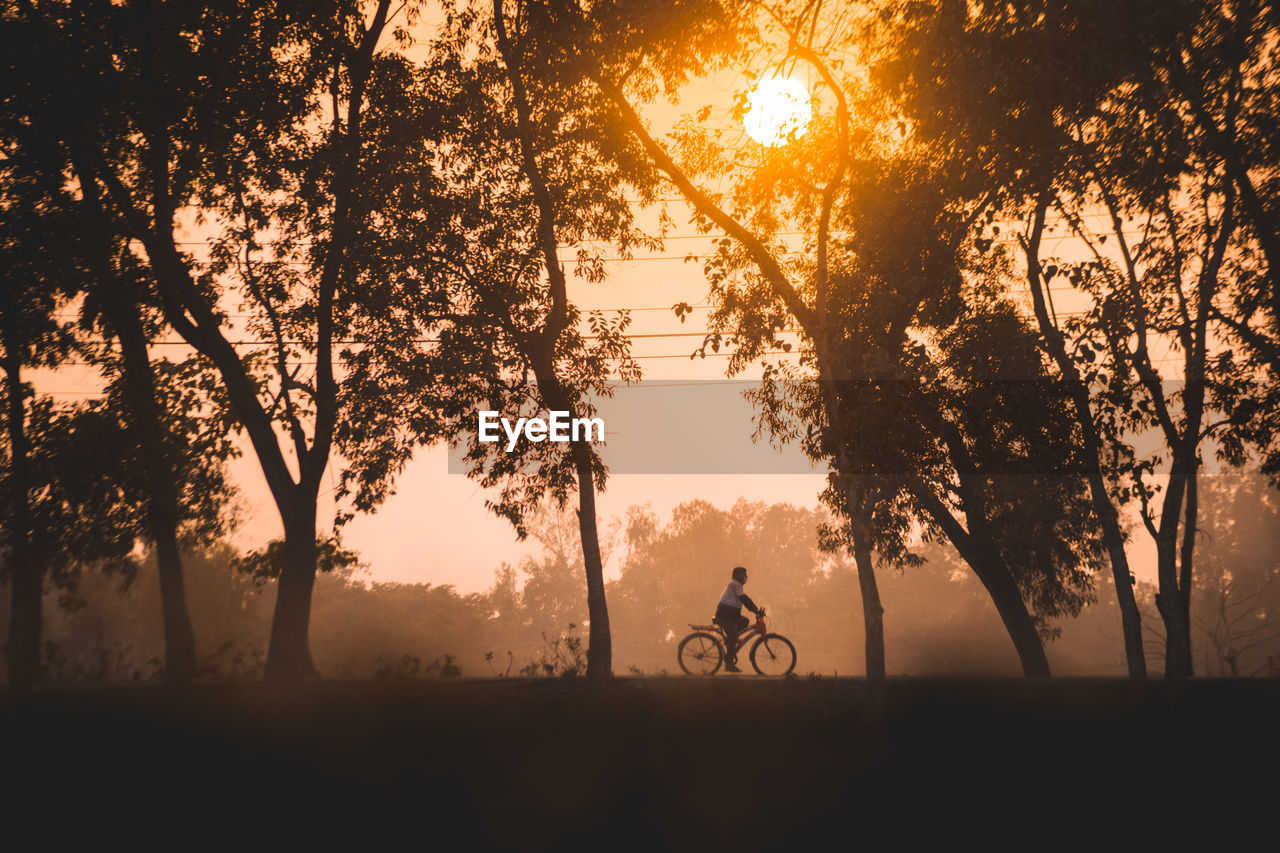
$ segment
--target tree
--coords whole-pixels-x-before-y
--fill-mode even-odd
[[[32,209],[58,212],[60,233],[30,231],[24,236],[49,257],[59,259],[59,271],[47,269],[34,285],[82,307],[78,353],[98,363],[116,396],[110,417],[119,417],[126,434],[121,450],[138,469],[145,487],[137,496],[150,521],[138,535],[156,551],[162,591],[161,603],[166,642],[165,669],[167,678],[181,683],[195,674],[196,650],[184,587],[179,539],[193,545],[215,537],[226,498],[221,467],[232,450],[225,440],[229,426],[219,414],[220,397],[193,362],[180,367],[153,364],[147,348],[163,328],[150,304],[146,275],[123,243],[124,225],[112,219],[95,183],[68,184],[67,174],[84,174],[91,156],[83,146],[58,133],[68,122],[64,115],[37,121],[40,99],[47,95],[49,64],[30,56],[32,26],[20,16],[4,19],[4,32],[12,41],[5,98],[14,120],[4,125],[10,164],[21,164],[37,194],[14,200]],[[210,490],[200,495],[182,491],[199,480]],[[125,480],[135,480],[134,472],[123,466],[114,472]],[[116,346],[95,345],[98,335]],[[202,532],[193,538],[193,519]],[[194,469],[208,466],[203,476]]]
[[[843,522],[838,529],[853,550],[862,585],[869,679],[883,679],[883,623],[871,553],[896,566],[915,562],[905,543],[914,510],[956,542],[997,602],[1028,674],[1049,674],[1043,646],[1019,586],[1038,593],[1048,615],[1076,612],[1090,594],[1089,548],[1047,556],[1035,569],[1004,561],[995,539],[1017,540],[1016,509],[1031,507],[1024,501],[1009,501],[1004,531],[993,536],[976,482],[987,479],[961,435],[979,416],[970,406],[950,409],[971,422],[961,425],[925,411],[941,401],[912,393],[918,374],[931,371],[912,332],[946,328],[956,322],[962,282],[992,274],[963,244],[972,225],[987,211],[991,195],[980,192],[983,177],[910,140],[893,139],[883,100],[844,68],[846,50],[875,51],[837,11],[808,3],[802,7],[755,5],[736,16],[738,29],[755,32],[750,43],[776,52],[772,67],[777,74],[798,63],[810,67],[817,81],[815,99],[825,105],[804,136],[774,150],[740,143],[736,131],[704,127],[711,105],[679,126],[674,147],[658,143],[612,75],[626,69],[629,87],[643,98],[651,77],[663,75],[665,56],[645,49],[639,21],[618,22],[594,6],[572,38],[592,79],[613,101],[656,165],[695,206],[700,228],[725,232],[705,267],[717,308],[708,345],[718,346],[726,334],[736,346],[730,372],[765,357],[762,421],[778,437],[804,436],[812,457],[830,463],[833,479],[827,497]],[[784,423],[776,411],[780,378],[814,382],[811,390],[798,392],[802,425]],[[799,373],[766,359],[785,346],[778,334],[793,322],[804,337]],[[1088,507],[1074,500],[1039,504],[1069,528],[1084,525]],[[1035,443],[1056,403],[1050,398],[1025,415],[1021,431]],[[968,497],[962,508],[973,528],[967,531],[949,500],[955,477]],[[800,261],[783,237],[798,232],[806,238]],[[704,187],[728,180],[731,193],[714,195]],[[1057,604],[1041,585],[1046,578],[1055,579]],[[1035,447],[1023,459],[1032,461],[1045,447]],[[1058,423],[1058,446],[1069,425]]]
[[[1199,603],[1193,616],[1200,672],[1207,675],[1242,677],[1275,674],[1280,650],[1280,619],[1275,618],[1280,601],[1280,562],[1274,550],[1274,532],[1280,520],[1280,502],[1263,477],[1256,474],[1206,476],[1200,493],[1199,538],[1195,597]]]
[[[541,5],[495,3],[451,6],[419,85],[421,102],[442,115],[420,174],[429,179],[419,215],[391,225],[410,245],[425,246],[430,272],[448,293],[449,315],[436,340],[409,341],[431,366],[464,357],[472,404],[465,409],[469,474],[501,490],[490,506],[525,535],[525,518],[547,498],[560,507],[575,493],[589,624],[587,676],[596,681],[610,676],[612,655],[596,500],[607,472],[588,440],[559,443],[521,441],[516,449],[478,440],[476,409],[499,411],[507,418],[560,411],[572,419],[592,416],[591,396],[611,394],[612,381],[639,378],[624,332],[630,317],[580,312],[569,293],[572,278],[590,285],[604,280],[603,251],[628,255],[636,243],[654,245],[636,227],[628,193],[652,199],[655,183],[647,171],[634,168],[634,146],[611,126],[606,102],[563,67],[562,51]],[[439,309],[412,289],[401,298],[428,321]],[[560,251],[576,250],[576,265],[568,272]]]
[[[1275,380],[1280,374],[1280,183],[1277,179],[1279,153],[1273,105],[1278,85],[1276,57],[1270,46],[1280,34],[1280,19],[1273,4],[1245,1],[1188,4],[1154,49],[1154,79],[1149,86],[1159,94],[1171,97],[1179,106],[1185,122],[1185,137],[1200,162],[1221,163],[1221,171],[1232,186],[1241,241],[1246,241],[1254,260],[1234,275],[1234,284],[1220,307],[1216,302],[1209,306],[1212,322],[1223,325],[1223,335],[1240,345],[1242,369],[1248,373],[1270,375],[1270,381],[1250,382],[1233,401],[1231,417],[1264,456],[1263,470],[1280,484],[1280,446],[1275,425],[1280,422],[1280,391]]]
[[[0,300],[0,362],[5,374],[5,435],[7,439],[6,493],[4,535],[6,572],[12,587],[9,632],[5,647],[10,683],[19,693],[39,679],[41,666],[41,607],[46,570],[33,540],[40,532],[34,521],[32,501],[42,483],[32,469],[33,437],[28,401],[32,392],[22,373],[27,368],[55,364],[70,353],[71,336],[54,315],[65,302],[74,268],[65,237],[68,213],[64,197],[46,199],[36,173],[6,137],[4,159],[0,163],[0,200],[5,212],[0,224],[0,263],[4,270]]]
[[[962,308],[954,322],[936,332],[938,351],[934,392],[925,396],[919,422],[938,441],[937,460],[918,467],[927,473],[942,465],[940,481],[926,489],[914,483],[910,492],[984,583],[1017,648],[1027,674],[1048,674],[1048,662],[1037,636],[1056,637],[1052,619],[1076,616],[1093,598],[1093,578],[1100,553],[1094,537],[1096,522],[1078,475],[1078,430],[1070,416],[1064,416],[1065,402],[1036,344],[1036,335],[1004,294],[1008,281],[997,277],[965,289]],[[963,529],[953,508],[941,503],[950,499],[964,516]]]
[[[151,518],[147,510],[148,484],[138,463],[131,438],[132,426],[119,379],[102,399],[74,404],[57,404],[46,396],[35,396],[27,406],[23,432],[27,443],[26,477],[28,530],[25,544],[29,561],[36,569],[40,605],[47,591],[57,591],[63,607],[74,607],[81,580],[88,571],[133,579],[139,570],[138,544],[150,544]],[[223,532],[229,491],[221,463],[228,451],[225,430],[195,428],[186,408],[184,414],[167,420],[168,446],[175,451],[174,477],[179,485],[179,502],[176,509],[180,542],[191,548],[211,541]],[[181,371],[161,372],[162,400],[200,404],[199,392],[182,385]],[[18,680],[23,671],[10,665],[11,683],[20,690],[30,685]],[[6,500],[20,483],[10,475],[2,483]],[[39,678],[42,644],[38,649],[31,680]],[[16,603],[10,625],[24,618]],[[6,463],[12,456],[11,442],[5,446]],[[40,630],[42,614],[37,608],[35,626]],[[5,535],[6,545],[12,554],[11,535]],[[121,453],[104,452],[104,448],[121,448]]]
[[[334,365],[354,364],[357,375],[370,334],[385,327],[395,307],[384,301],[388,258],[380,255],[377,216],[397,199],[385,158],[395,150],[394,120],[399,107],[408,108],[397,85],[407,63],[383,42],[389,35],[401,45],[408,34],[391,24],[390,2],[380,2],[368,17],[359,2],[252,4],[229,1],[193,6],[24,4],[24,19],[42,57],[52,92],[34,100],[40,109],[56,98],[57,108],[34,116],[53,123],[72,157],[78,183],[109,202],[108,214],[142,250],[146,275],[166,323],[218,370],[239,426],[247,433],[281,517],[285,549],[267,664],[269,678],[292,679],[313,673],[308,642],[310,604],[317,563],[316,498],[336,447],[347,459],[342,492],[364,510],[386,494],[397,470],[387,465],[386,445],[399,437],[394,429],[375,429],[386,408],[367,386]],[[181,229],[194,221],[209,235],[207,258],[184,250]],[[245,332],[259,337],[266,353],[243,353],[236,345]],[[250,313],[245,323],[234,323],[228,308],[233,294]]]
[[[755,293],[764,310],[751,309],[765,321],[756,321],[752,340],[772,342],[790,314],[813,342],[811,362],[817,373],[825,418],[818,427],[821,457],[833,460],[832,494],[846,519],[859,574],[866,627],[866,673],[878,696],[884,680],[883,620],[871,557],[876,496],[865,481],[849,476],[848,447],[838,432],[844,420],[838,383],[854,378],[846,364],[836,364],[827,325],[831,212],[849,169],[849,109],[845,90],[810,44],[792,41],[798,59],[814,66],[834,103],[834,116],[823,139],[831,144],[810,183],[807,199],[798,206],[814,242],[814,263],[797,280],[784,269],[775,235],[780,222],[770,214],[763,222],[742,219],[694,181],[650,132],[623,86],[628,86],[643,99],[664,86],[670,91],[692,72],[702,72],[736,50],[736,36],[752,28],[751,16],[734,16],[716,4],[690,4],[686,32],[700,34],[726,18],[731,22],[720,37],[703,45],[689,45],[681,58],[674,55],[669,32],[661,25],[651,33],[645,26],[655,10],[599,4],[584,12],[575,4],[555,4],[563,39],[577,64],[618,110],[621,121],[640,142],[652,162],[696,209],[698,224],[706,230],[713,224],[727,234],[718,254],[728,256],[730,246],[739,245],[744,258],[756,267]],[[703,147],[695,163],[704,166],[717,163],[718,149]],[[741,357],[750,358],[760,349],[758,343]],[[735,202],[747,194],[739,187]]]
[[[565,645],[576,638],[576,629],[586,624],[589,614],[583,579],[583,559],[577,514],[567,507],[560,509],[545,505],[522,519],[530,536],[541,545],[541,555],[524,557],[515,565],[505,563],[496,570],[493,585],[485,596],[492,622],[489,650],[496,656],[511,651],[512,659],[502,661],[519,670],[527,656],[532,662],[539,653],[546,654],[554,644]],[[607,562],[613,537],[607,531],[602,540],[602,557]],[[611,639],[616,633],[616,620],[611,619]],[[497,659],[490,664],[497,668]]]
[[[1225,336],[1256,330],[1258,249],[1239,229],[1242,193],[1228,160],[1206,143],[1201,111],[1171,77],[1204,20],[1225,10],[1225,4],[1168,3],[1124,7],[1080,0],[1053,4],[919,4],[904,12],[885,6],[883,23],[899,34],[894,57],[879,69],[881,84],[895,95],[907,120],[957,158],[987,172],[1008,213],[1027,222],[1020,241],[1033,308],[1044,344],[1066,386],[1084,439],[1091,496],[1110,558],[1134,684],[1144,681],[1140,619],[1116,504],[1135,500],[1160,553],[1160,614],[1166,625],[1168,675],[1177,684],[1190,673],[1190,614],[1197,482],[1202,446],[1211,442],[1224,462],[1240,463],[1249,443],[1263,450],[1275,439],[1264,357],[1245,365],[1218,349]],[[1266,74],[1262,54],[1234,51],[1221,58],[1236,70],[1225,72],[1215,106],[1228,116],[1261,115],[1243,107]],[[1046,235],[1059,228],[1075,241],[1054,256],[1045,257]],[[1157,434],[1163,452],[1134,455],[1133,441]],[[1166,362],[1180,362],[1180,385],[1168,387]],[[987,248],[1000,241],[992,222],[978,239]],[[1168,465],[1168,486],[1152,484],[1157,465]],[[1087,304],[1083,312],[1055,310],[1053,286],[1060,304]],[[1252,4],[1243,4],[1236,19],[1250,20]]]
[[[1145,527],[1157,544],[1159,580],[1158,609],[1167,629],[1166,676],[1177,682],[1191,675],[1191,599],[1201,445],[1214,427],[1204,422],[1209,388],[1222,380],[1207,354],[1210,346],[1209,307],[1223,285],[1219,279],[1232,231],[1234,199],[1229,189],[1216,221],[1206,217],[1197,222],[1174,211],[1174,195],[1165,196],[1162,211],[1147,212],[1148,231],[1130,247],[1120,220],[1132,207],[1120,208],[1110,197],[1106,201],[1123,264],[1118,266],[1095,249],[1095,260],[1079,265],[1059,264],[1076,275],[1080,287],[1094,298],[1094,306],[1084,320],[1067,322],[1080,360],[1100,365],[1085,376],[1106,388],[1101,409],[1112,447],[1119,452],[1120,470],[1131,477]],[[1151,503],[1161,488],[1151,482],[1165,454],[1141,455],[1123,444],[1123,435],[1158,428],[1172,465],[1158,512]],[[1151,351],[1162,336],[1174,339],[1173,347],[1183,353],[1184,382],[1170,394]],[[1040,296],[1038,310],[1051,334],[1059,333]],[[1203,243],[1182,242],[1184,230],[1204,234]],[[1214,191],[1211,177],[1200,189],[1206,207]],[[1229,458],[1240,459],[1229,435],[1223,448]],[[1029,254],[1029,269],[1043,278],[1037,258]],[[1086,242],[1090,237],[1081,227],[1078,232]]]
[[[549,309],[539,328],[515,333],[515,341],[527,366],[531,368],[547,410],[567,412],[573,418],[583,409],[563,382],[556,367],[557,345],[570,320],[566,278],[559,258],[557,226],[565,219],[548,185],[545,166],[538,161],[538,154],[547,150],[538,144],[545,130],[536,126],[526,78],[527,48],[519,28],[524,9],[518,6],[510,21],[516,29],[513,38],[508,32],[508,21],[502,0],[493,0],[493,34],[511,92],[510,110],[514,113],[514,135],[519,143],[521,173],[531,193],[537,218],[536,242],[547,277]],[[574,442],[570,445],[579,501],[578,513],[587,585],[587,602],[590,621],[587,677],[600,682],[612,672],[612,650],[595,505],[599,460],[586,443]]]
[[[1176,26],[1165,29],[1154,48],[1154,73],[1162,87],[1178,99],[1188,119],[1189,137],[1204,156],[1218,159],[1239,200],[1240,216],[1261,253],[1265,271],[1243,283],[1233,311],[1220,315],[1247,346],[1252,348],[1276,371],[1280,371],[1280,285],[1280,186],[1276,181],[1277,149],[1273,105],[1278,89],[1276,60],[1270,45],[1280,31],[1280,18],[1272,4],[1250,0],[1231,2],[1184,3],[1174,16]],[[1270,313],[1270,336],[1253,317]]]
[[[163,387],[148,351],[148,343],[156,337],[139,294],[146,294],[146,286],[128,253],[110,243],[122,231],[110,227],[93,182],[80,186],[81,221],[93,227],[81,236],[88,245],[83,253],[96,285],[89,292],[86,307],[98,317],[119,346],[119,361],[111,365],[113,353],[106,349],[99,357],[119,374],[117,389],[124,392],[129,437],[137,452],[131,457],[146,484],[142,500],[147,509],[149,522],[145,537],[156,553],[165,641],[165,675],[169,681],[181,683],[195,676],[198,653],[185,590],[179,534],[185,506],[203,500],[214,519],[224,495],[221,465],[233,452],[226,441],[231,425],[218,416],[219,402],[216,392],[201,399],[164,400],[164,392],[177,390]],[[210,409],[209,421],[222,427],[208,430],[217,446],[200,448],[217,454],[183,458],[179,438],[201,432],[205,425],[192,423],[191,412]],[[179,475],[191,472],[192,462],[212,473],[214,482],[205,482],[196,494],[182,495]],[[186,404],[184,408],[167,408],[166,402]],[[180,425],[173,423],[175,417],[188,419]],[[200,380],[197,371],[185,378]]]

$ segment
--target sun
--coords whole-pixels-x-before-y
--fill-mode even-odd
[[[812,114],[809,92],[802,81],[793,77],[774,76],[761,80],[748,95],[748,109],[742,120],[747,135],[760,144],[771,148],[804,134]]]

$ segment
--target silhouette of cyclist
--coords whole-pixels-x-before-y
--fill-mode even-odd
[[[733,569],[731,579],[719,602],[713,622],[721,627],[727,635],[725,668],[727,672],[741,672],[736,665],[736,641],[740,631],[749,625],[749,619],[741,614],[743,605],[758,616],[764,612],[744,593],[743,588],[748,576],[746,568],[740,566]]]

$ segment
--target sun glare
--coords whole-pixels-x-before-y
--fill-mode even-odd
[[[804,133],[812,114],[809,92],[802,81],[793,77],[771,77],[760,81],[748,96],[748,109],[743,119],[744,128],[747,134],[759,144],[770,147],[779,145]]]

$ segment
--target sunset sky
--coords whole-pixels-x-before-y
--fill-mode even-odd
[[[361,554],[373,580],[449,584],[464,592],[484,590],[491,584],[496,567],[539,550],[536,541],[518,542],[509,524],[485,510],[486,491],[463,475],[448,473],[446,449],[437,447],[420,451],[398,480],[397,493],[372,516],[357,517],[345,530],[344,543]],[[685,256],[709,251],[711,236],[699,235],[689,222],[688,207],[672,188],[667,205],[676,226],[659,252],[639,253],[633,261],[609,260],[610,279],[597,285],[570,278],[570,297],[585,311],[631,308],[632,349],[647,382],[723,380],[727,350],[690,360],[706,329],[707,287],[699,260],[685,262]],[[819,472],[804,474],[612,474],[599,501],[602,520],[623,516],[629,506],[648,504],[662,519],[680,502],[701,498],[726,509],[739,499],[816,506],[825,476]],[[735,96],[750,89],[751,77],[769,73],[767,65],[729,72],[688,84],[676,106],[659,101],[645,107],[654,131],[666,132],[680,116],[708,105],[727,122]],[[251,449],[242,441],[244,455],[230,466],[240,490],[240,524],[231,541],[242,548],[257,547],[281,535],[280,522]],[[91,368],[74,367],[33,372],[38,390],[72,401],[96,394],[99,384]],[[743,402],[701,428],[739,437],[752,433],[751,407]],[[1134,537],[1130,545],[1132,564],[1141,580],[1154,575],[1154,547],[1146,535]],[[1046,250],[1068,257],[1077,252],[1064,226],[1046,237]],[[320,495],[320,524],[333,517],[334,463],[328,473],[331,485]],[[609,432],[687,428],[639,422],[621,424],[607,423]],[[1055,294],[1058,312],[1069,313],[1084,302],[1059,288]],[[191,351],[184,345],[153,346],[156,356],[183,357]],[[677,301],[697,306],[682,324],[670,309]],[[203,234],[191,228],[186,249],[199,256]],[[741,132],[741,146],[748,156],[758,145]],[[429,17],[414,29],[425,36],[431,25]],[[656,223],[655,210],[641,213],[641,220]],[[734,563],[734,555],[725,555],[726,568]],[[738,379],[759,375],[753,370]],[[616,560],[605,572],[616,571]]]
[[[344,534],[344,543],[360,553],[373,580],[451,584],[464,593],[489,588],[498,565],[539,551],[536,541],[518,541],[510,525],[485,509],[486,490],[463,475],[449,473],[446,449],[438,447],[420,451],[398,480],[397,493],[377,513],[352,520]],[[571,280],[572,296],[584,310],[632,308],[633,350],[648,382],[678,381],[723,382],[726,358],[708,352],[707,358],[689,358],[706,328],[706,309],[698,308],[682,324],[670,309],[677,302],[705,306],[708,291],[699,261],[685,262],[683,256],[707,251],[710,238],[698,235],[688,223],[683,203],[672,202],[669,211],[681,226],[668,238],[666,249],[628,261],[609,262],[611,278],[597,285]],[[649,504],[661,519],[681,502],[700,499],[726,509],[739,499],[816,506],[824,481],[823,474],[691,474],[687,475],[612,473],[599,503],[602,518],[622,517],[630,506]],[[280,536],[280,522],[255,458],[245,442],[244,456],[232,463],[233,476],[241,491],[241,523],[231,541],[250,549]],[[38,387],[66,399],[81,399],[98,387],[93,373],[85,368],[65,368],[54,375],[40,374]],[[722,421],[702,425],[740,438],[752,432],[752,410],[744,400],[736,409],[726,410]],[[1147,536],[1135,536],[1129,546],[1135,572],[1144,581],[1154,576],[1154,547]],[[333,519],[332,485],[321,494],[320,520]],[[663,428],[661,424],[608,422],[609,431]],[[158,356],[186,348],[155,347]],[[726,568],[734,564],[734,555],[725,555]],[[761,577],[769,567],[754,567]],[[1073,310],[1068,300],[1059,310]],[[606,569],[617,572],[616,560]]]

